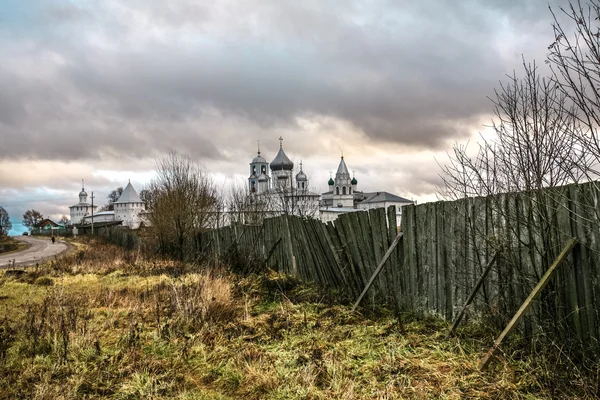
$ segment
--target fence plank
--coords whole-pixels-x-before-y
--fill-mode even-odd
[[[485,368],[491,358],[506,336],[514,329],[516,325],[526,312],[531,306],[533,302],[548,283],[556,269],[562,262],[575,246],[577,243],[577,239],[571,239],[566,245],[562,252],[554,262],[548,269],[544,275],[521,306],[504,330],[496,340],[493,345],[479,363],[479,369],[481,370]]]

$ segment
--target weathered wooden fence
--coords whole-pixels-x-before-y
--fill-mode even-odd
[[[523,302],[570,238],[577,238],[579,242],[528,314],[520,329],[527,336],[539,329],[565,337],[575,335],[582,343],[597,347],[600,336],[599,324],[600,292],[600,194],[598,181],[538,191],[465,199],[452,202],[438,202],[404,207],[402,223],[404,237],[405,263],[398,270],[399,280],[407,283],[401,299],[406,308],[415,311],[435,312],[450,320],[454,318],[482,274],[485,264],[497,253],[494,267],[486,278],[470,310],[471,315],[492,315],[499,326],[505,324]]]
[[[334,223],[323,223],[314,219],[305,219],[293,216],[284,216],[266,219],[262,226],[231,226],[208,232],[200,235],[197,246],[201,252],[214,255],[224,256],[234,251],[257,260],[264,260],[268,267],[334,288],[340,289],[353,298],[358,296],[376,268],[378,263],[397,234],[395,209],[391,207],[387,212],[383,209],[374,209],[369,211],[344,214]],[[396,285],[401,284],[395,279],[399,261],[403,258],[401,246],[399,246],[386,265],[372,292],[376,296],[382,301],[388,301],[395,304]]]
[[[456,201],[428,203],[403,207],[402,220],[403,241],[395,250],[369,293],[371,301],[385,302],[401,310],[419,313],[436,313],[450,320],[454,318],[480,277],[487,262],[497,253],[493,266],[467,314],[476,317],[488,316],[499,325],[507,322],[542,276],[569,238],[576,237],[580,242],[531,310],[520,329],[527,335],[540,328],[554,330],[561,335],[576,335],[584,344],[597,345],[599,338],[600,274],[600,192],[596,182],[541,191],[464,199]],[[395,211],[389,208],[343,214],[333,224],[289,216],[266,219],[262,226],[233,226],[205,233],[198,238],[197,249],[204,254],[223,256],[234,250],[265,262],[271,268],[345,291],[352,299],[358,296],[396,235]]]

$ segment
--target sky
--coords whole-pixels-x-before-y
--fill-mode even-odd
[[[263,157],[270,161],[278,151],[280,135],[287,155],[298,165],[301,160],[312,185],[317,192],[326,191],[330,170],[336,171],[342,152],[350,170],[355,171],[359,191],[388,191],[419,202],[432,201],[441,182],[440,168],[453,144],[474,141],[491,121],[493,106],[488,98],[511,71],[519,70],[523,58],[542,64],[553,37],[548,2],[535,0],[307,1],[216,0],[212,1],[114,0],[5,0],[0,3],[0,205],[8,211],[14,225],[12,235],[25,230],[19,223],[25,210],[33,208],[56,220],[69,213],[69,206],[77,203],[82,178],[88,193],[94,192],[96,204],[106,204],[108,192],[130,181],[138,191],[150,184],[157,157],[172,151],[189,155],[211,173],[221,188],[246,181],[259,139]],[[551,1],[555,9],[567,2]]]

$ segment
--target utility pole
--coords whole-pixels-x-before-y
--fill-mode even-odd
[[[93,217],[94,215],[94,193],[92,190],[91,195],[91,233],[93,237],[94,231]]]

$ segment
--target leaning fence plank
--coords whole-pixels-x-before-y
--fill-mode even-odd
[[[470,304],[473,300],[480,287],[482,286],[486,277],[490,271],[495,260],[497,255],[497,252],[488,263],[483,273],[463,306],[446,337],[447,338],[452,335],[462,319],[463,316],[466,309]]]
[[[516,313],[504,330],[496,340],[493,345],[479,363],[479,369],[483,370],[506,336],[512,331],[528,309],[529,309],[535,299],[549,282],[553,274],[557,268],[568,255],[577,243],[577,239],[572,238],[567,244],[554,262],[549,268]]]
[[[362,299],[369,289],[381,271],[387,260],[390,256],[402,237],[404,232],[399,232],[398,234],[388,249],[383,258],[380,262],[377,268],[373,274],[362,292],[353,307],[351,312],[354,312],[360,303]]]

